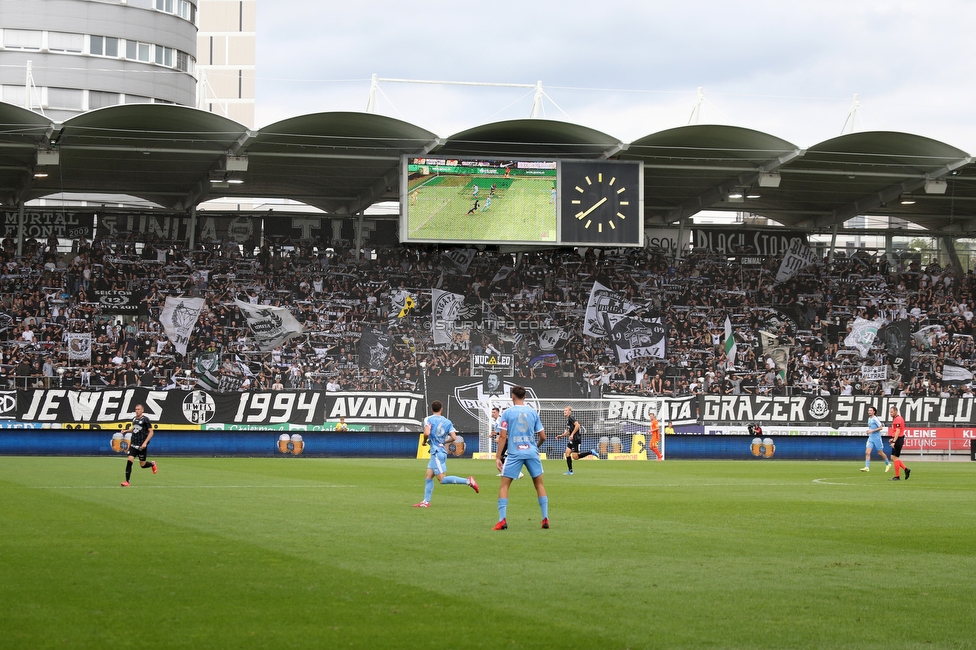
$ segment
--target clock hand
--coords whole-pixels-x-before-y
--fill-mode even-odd
[[[578,220],[582,220],[584,218],[608,200],[608,198],[604,197],[590,208],[584,212],[578,213],[575,215]]]

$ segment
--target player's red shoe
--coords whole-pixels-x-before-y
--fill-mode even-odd
[[[158,473],[158,470],[157,465],[155,461],[152,461],[151,466],[152,464],[152,472],[154,475]]]
[[[421,502],[413,505],[412,507],[423,508],[428,508],[430,507],[430,503],[426,501]]]
[[[549,521],[548,518],[544,518],[541,523],[541,528],[544,529],[549,529],[550,527]]]
[[[120,485],[123,487],[129,487],[130,485],[129,481],[123,481]]]
[[[495,526],[494,525],[493,530],[505,530],[508,528],[507,523],[507,519],[502,519],[501,521],[497,522]]]
[[[467,483],[476,493],[480,493],[480,490],[478,484],[472,475],[467,478]]]

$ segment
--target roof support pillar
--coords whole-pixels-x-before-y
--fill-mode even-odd
[[[828,264],[832,264],[834,260],[835,250],[838,231],[839,226],[839,222],[835,222],[833,226],[832,231],[830,247],[828,255]]]
[[[16,251],[16,255],[19,256],[23,255],[23,245],[25,238],[25,208],[24,201],[20,200],[18,203],[18,229]]]
[[[674,258],[675,263],[680,262],[682,254],[682,245],[685,227],[687,218],[683,217],[679,220],[677,243]]]
[[[942,235],[940,238],[945,248],[949,258],[953,266],[955,279],[959,279],[962,272],[960,261],[954,243],[954,238],[949,235]]]
[[[361,258],[361,250],[363,242],[363,237],[364,215],[363,211],[359,211],[358,217],[356,225],[355,242],[355,258],[358,263]]]
[[[191,262],[192,260],[192,256],[195,246],[195,240],[197,224],[196,204],[190,207],[189,224],[189,231],[188,235],[189,241],[189,248],[191,256]]]

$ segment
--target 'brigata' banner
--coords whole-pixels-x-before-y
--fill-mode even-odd
[[[823,426],[840,427],[866,425],[868,407],[874,405],[883,424],[890,424],[889,408],[895,405],[908,424],[976,426],[976,410],[973,399],[925,397],[817,396],[718,396],[709,395],[701,397],[700,417],[706,426],[710,423],[746,424],[750,422],[781,424],[819,424]]]
[[[288,423],[307,425],[336,421],[343,416],[349,424],[368,424],[373,431],[420,430],[426,412],[421,394],[401,392],[254,391],[223,393],[200,390],[152,390],[144,388],[86,391],[58,389],[18,391],[15,420],[20,422],[61,423],[103,423],[125,421],[133,418],[136,404],[144,405],[146,415],[156,424],[171,425],[203,425],[209,423],[265,425]],[[0,413],[0,418],[15,416],[12,412]]]

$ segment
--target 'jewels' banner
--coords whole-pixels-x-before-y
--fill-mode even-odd
[[[115,390],[87,391],[56,389],[19,391],[15,399],[0,400],[0,420],[6,418],[23,423],[104,423],[132,420],[136,404],[143,404],[146,414],[154,424],[171,425],[206,425],[210,423],[260,425],[276,425],[286,423],[297,425],[321,425],[345,417],[348,424],[368,424],[374,429],[394,431],[404,427],[419,431],[426,411],[421,394],[402,392],[253,391],[224,393],[199,390],[152,390],[144,388]]]

